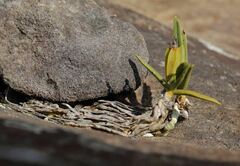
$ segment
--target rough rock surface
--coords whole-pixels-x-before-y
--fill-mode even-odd
[[[72,128],[67,128],[51,124],[45,121],[15,113],[4,109],[0,109],[0,165],[38,165],[70,165],[139,165],[178,165],[240,165],[240,142],[239,138],[240,132],[240,106],[239,104],[240,98],[239,94],[240,90],[240,62],[230,59],[208,49],[195,39],[189,38],[190,50],[190,61],[196,65],[194,69],[191,85],[191,89],[201,91],[222,101],[224,106],[216,107],[209,103],[191,99],[194,105],[191,109],[190,119],[181,123],[165,137],[142,139],[130,139],[97,131]],[[163,72],[162,64],[165,47],[170,39],[170,30],[162,25],[135,13],[110,4],[105,0],[100,3],[126,21],[133,23],[141,32],[145,37],[151,57],[151,65]],[[156,98],[161,88],[155,79],[149,75],[144,86],[144,95],[146,98],[142,100],[146,105]]]
[[[93,0],[72,0],[68,1],[60,0],[8,0],[6,1],[0,1],[0,69],[0,73],[3,77],[4,81],[13,89],[23,92],[28,95],[40,97],[56,101],[64,101],[71,102],[90,99],[107,96],[110,93],[118,93],[125,90],[134,89],[140,85],[141,78],[146,74],[146,70],[140,65],[135,63],[134,54],[144,55],[147,60],[149,55],[142,35],[129,23],[123,22],[108,14],[106,10],[100,7]]]
[[[45,166],[49,165],[66,166],[82,165],[91,166],[112,166],[133,165],[144,166],[148,165],[152,166],[167,165],[180,166],[184,165],[189,166],[195,165],[200,166],[221,165],[225,166],[234,165],[239,165],[239,153],[216,149],[206,149],[182,144],[178,144],[169,142],[168,144],[160,144],[156,141],[129,139],[96,131],[86,130],[82,130],[67,128],[60,128],[57,126],[34,118],[30,118],[17,113],[5,112],[0,107],[0,128],[1,132],[0,139],[0,164],[6,166],[20,165],[24,166],[33,165]]]

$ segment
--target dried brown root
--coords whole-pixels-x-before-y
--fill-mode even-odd
[[[143,136],[151,132],[154,135],[159,135],[163,134],[167,131],[173,129],[177,121],[178,116],[180,116],[180,113],[186,111],[183,109],[176,114],[176,111],[172,110],[173,103],[175,107],[180,108],[179,102],[178,100],[175,104],[168,99],[163,97],[159,101],[154,108],[147,108],[130,106],[117,101],[100,100],[91,106],[81,106],[77,105],[74,108],[68,104],[64,103],[60,105],[48,102],[44,102],[35,100],[31,100],[20,105],[11,103],[6,99],[7,103],[5,106],[13,110],[24,113],[29,115],[38,117],[47,121],[53,122],[53,123],[82,128],[90,128],[104,131],[123,136],[128,137],[132,137]],[[169,115],[172,118],[169,121]]]

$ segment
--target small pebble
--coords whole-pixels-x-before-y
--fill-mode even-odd
[[[154,137],[153,134],[149,133],[148,133],[144,135],[142,136],[144,137]]]

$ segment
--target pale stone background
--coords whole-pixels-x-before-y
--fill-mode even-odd
[[[240,0],[110,0],[115,3],[131,9],[145,15],[168,26],[172,26],[172,19],[175,15],[180,17],[183,25],[186,32],[197,38],[202,39],[211,43],[223,49],[231,56],[235,57],[236,59],[240,59]]]

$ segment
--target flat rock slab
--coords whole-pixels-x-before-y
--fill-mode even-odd
[[[197,147],[190,145],[179,144],[173,143],[161,144],[157,141],[148,139],[142,140],[130,139],[109,134],[98,131],[87,130],[61,127],[53,124],[48,123],[38,119],[7,110],[0,109],[0,128],[1,132],[0,141],[0,164],[5,166],[20,165],[38,165],[42,166],[49,165],[57,165],[61,166],[66,165],[70,166],[77,165],[87,165],[92,166],[96,165],[103,166],[108,165],[113,166],[132,165],[137,165],[141,166],[150,165],[156,166],[163,165],[172,165],[176,166],[185,165],[208,165],[222,165],[226,166],[231,165],[237,165],[240,163],[239,158],[239,152],[231,152],[226,150],[214,149],[206,149]]]
[[[239,123],[240,113],[239,104],[240,98],[239,94],[240,88],[240,62],[230,59],[208,49],[195,39],[189,38],[190,50],[190,61],[196,65],[194,69],[192,81],[190,86],[191,88],[205,93],[217,98],[224,103],[220,108],[208,103],[197,100],[193,100],[194,105],[191,110],[190,119],[181,123],[165,137],[144,139],[130,139],[105,133],[98,131],[73,128],[68,128],[51,124],[47,122],[5,110],[0,108],[0,126],[1,130],[0,141],[0,159],[3,164],[13,165],[17,163],[28,164],[37,163],[40,165],[46,165],[49,163],[61,165],[121,165],[182,165],[240,165],[240,142],[239,138],[240,132]],[[97,1],[103,5],[121,18],[132,23],[141,31],[145,38],[151,57],[151,64],[161,72],[163,72],[162,64],[164,52],[170,37],[171,31],[160,24],[146,18],[131,11],[112,5],[106,1]],[[159,84],[150,74],[146,81],[145,89],[149,89],[147,96],[150,100],[141,100],[149,104],[154,103],[161,89]],[[26,157],[29,153],[34,154],[35,158],[31,157]]]
[[[69,1],[59,0],[14,0],[12,1],[0,1],[0,62],[0,73],[5,81],[11,88],[29,95],[55,101],[59,101],[72,102],[104,97],[110,94],[115,94],[137,88],[141,83],[142,78],[146,75],[146,71],[142,66],[135,62],[134,54],[143,55],[147,60],[149,56],[143,36],[130,24],[119,20],[115,17],[107,13],[107,11],[99,6],[93,0],[73,0]]]

